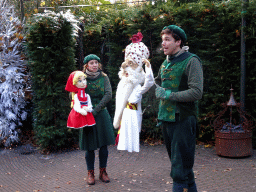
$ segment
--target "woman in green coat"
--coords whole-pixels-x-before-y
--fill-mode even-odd
[[[104,182],[110,182],[106,169],[108,156],[108,150],[107,146],[110,145],[115,144],[115,140],[112,122],[111,118],[108,112],[106,107],[107,103],[111,100],[112,96],[112,90],[110,82],[108,76],[104,73],[101,70],[100,58],[94,54],[90,54],[84,58],[84,67],[83,71],[87,76],[87,88],[85,89],[86,93],[90,95],[93,107],[93,111],[92,112],[96,121],[96,125],[89,127],[84,128],[80,130],[79,139],[80,150],[86,150],[85,159],[86,157],[87,168],[88,172],[87,183],[91,185],[95,184],[94,170],[95,156],[95,150],[99,149],[99,156],[100,174],[99,179]]]

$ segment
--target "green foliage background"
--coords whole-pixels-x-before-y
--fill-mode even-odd
[[[40,20],[32,23],[30,27],[29,34],[27,37],[27,51],[29,59],[29,66],[31,73],[33,96],[33,103],[34,107],[33,116],[33,125],[37,142],[42,149],[52,150],[56,150],[59,148],[67,147],[75,143],[71,138],[75,138],[76,133],[68,130],[66,126],[68,115],[70,111],[70,102],[68,94],[65,90],[66,81],[69,75],[75,69],[75,57],[74,59],[75,52],[74,48],[75,42],[72,33],[72,27],[68,21],[60,16],[57,21],[59,26],[56,26],[56,21],[48,17],[44,17]]]
[[[185,4],[168,1],[166,4],[158,0],[155,5],[146,5],[138,7],[111,9],[109,8],[105,13],[102,10],[98,15],[106,15],[100,19],[96,20],[85,27],[84,41],[85,43],[84,49],[85,55],[93,52],[99,55],[103,58],[107,55],[103,63],[106,71],[110,77],[113,89],[116,89],[118,81],[117,73],[121,64],[124,59],[124,49],[130,43],[129,38],[140,30],[144,36],[143,41],[149,48],[151,54],[150,58],[154,73],[157,74],[159,68],[165,57],[160,50],[161,43],[160,32],[165,25],[175,24],[180,26],[186,31],[188,38],[187,44],[190,48],[190,52],[195,53],[202,59],[204,70],[204,94],[200,104],[199,124],[200,128],[197,139],[205,142],[214,140],[214,131],[211,122],[222,108],[220,104],[229,101],[231,85],[234,90],[235,99],[239,102],[240,88],[240,55],[241,23],[241,1],[237,0],[229,1],[220,1],[214,2],[201,0],[197,2]],[[246,60],[247,64],[246,93],[246,111],[253,116],[256,117],[255,101],[255,90],[256,84],[254,74],[256,68],[254,64],[256,59],[253,55],[255,51],[256,2],[250,0],[246,14],[247,22],[245,30],[246,42]],[[158,102],[150,90],[144,97],[143,104],[143,108],[147,108],[144,114],[142,132],[142,136],[161,139],[160,129],[156,127],[157,119]],[[254,132],[254,142],[256,140]]]
[[[203,60],[204,76],[204,94],[200,102],[199,124],[200,128],[198,136],[198,140],[206,142],[214,140],[214,132],[211,122],[222,108],[221,103],[227,102],[229,98],[231,85],[234,90],[235,99],[239,102],[240,88],[240,55],[241,23],[241,0],[223,1],[209,1],[205,0],[195,1],[185,1],[156,1],[154,5],[148,3],[136,6],[119,5],[107,6],[101,6],[99,11],[96,7],[84,8],[72,8],[73,12],[84,25],[83,46],[85,55],[93,53],[101,57],[104,70],[110,77],[113,90],[113,98],[111,103],[108,107],[112,117],[114,116],[115,91],[119,80],[117,75],[121,64],[124,60],[124,49],[130,42],[130,37],[139,31],[144,35],[143,41],[148,47],[150,51],[150,60],[155,76],[165,58],[164,54],[160,51],[161,45],[160,32],[165,25],[175,24],[180,26],[187,32],[189,51],[196,54]],[[64,20],[61,30],[56,30],[49,19],[43,22],[33,24],[28,39],[29,59],[33,61],[30,65],[32,72],[35,108],[34,115],[34,126],[37,133],[37,138],[42,147],[47,148],[51,146],[57,147],[64,146],[66,141],[76,137],[73,132],[68,132],[66,128],[66,120],[69,110],[69,100],[67,95],[63,92],[66,79],[71,71],[79,66],[74,61],[74,42],[69,35],[70,31]],[[256,39],[255,33],[256,19],[256,1],[249,1],[247,10],[245,14],[247,21],[245,30],[246,42],[246,63],[247,67],[246,88],[246,111],[251,115],[256,117],[255,101],[256,97],[255,89],[256,83],[254,75],[256,71],[255,61]],[[144,95],[142,106],[144,110],[141,139],[148,139],[157,140],[162,139],[161,129],[157,125],[158,102],[155,98],[153,90]],[[256,148],[256,134],[254,129],[253,141]],[[59,10],[56,5],[55,10]],[[45,47],[40,49],[37,47]]]

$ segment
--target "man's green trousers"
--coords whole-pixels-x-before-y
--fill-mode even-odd
[[[195,116],[190,116],[184,119],[180,120],[179,114],[175,114],[175,122],[168,122],[166,121],[162,122],[162,127],[163,135],[167,150],[171,163],[171,172],[170,174],[174,182],[187,185],[192,184],[195,182],[193,170],[195,151],[196,138],[197,120]]]

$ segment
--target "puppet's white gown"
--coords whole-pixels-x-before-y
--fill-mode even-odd
[[[140,147],[139,146],[140,143],[139,136],[141,129],[142,117],[141,102],[142,98],[142,94],[146,93],[154,83],[154,79],[153,74],[151,67],[145,67],[146,74],[145,75],[145,81],[143,87],[139,84],[135,86],[129,98],[128,97],[128,102],[133,104],[137,104],[137,110],[126,108],[124,110],[122,116],[120,129],[119,138],[117,149],[120,150],[126,150],[129,152],[139,152]]]

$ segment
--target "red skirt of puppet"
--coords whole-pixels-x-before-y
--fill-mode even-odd
[[[82,115],[74,110],[75,109],[72,109],[69,115],[67,123],[67,127],[70,128],[78,129],[81,128],[88,126],[92,126],[96,124],[93,114],[91,112],[87,112],[87,114],[86,116]]]

